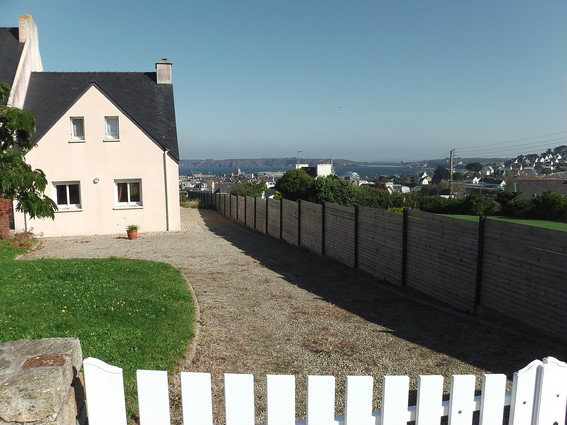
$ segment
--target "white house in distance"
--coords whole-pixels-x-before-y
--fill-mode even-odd
[[[41,63],[36,26],[30,14],[19,17],[19,27],[0,32],[0,37],[12,36],[14,41],[0,40],[0,46],[13,45],[13,49],[0,50],[0,62],[5,56],[16,55],[17,68],[11,81],[6,81],[12,88],[8,104],[31,112],[36,120],[35,146],[25,157],[32,167],[44,170],[48,180],[47,194],[58,204],[54,219],[32,220],[15,211],[14,222],[16,231],[27,229],[41,236],[57,236],[122,233],[129,224],[139,224],[141,231],[175,231],[180,229],[180,214],[178,198],[178,165],[179,157],[174,109],[171,62],[163,60],[156,63],[156,72],[44,72]]]

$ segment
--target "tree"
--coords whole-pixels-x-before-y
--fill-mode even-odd
[[[276,190],[282,194],[283,198],[295,201],[299,199],[305,199],[309,198],[313,182],[313,178],[308,175],[304,170],[298,169],[293,169],[286,172],[279,181],[275,185]]]
[[[27,214],[32,218],[54,218],[54,213],[57,209],[56,203],[44,194],[47,183],[46,175],[39,169],[33,169],[25,160],[25,155],[33,146],[32,135],[35,130],[35,119],[29,112],[6,105],[10,90],[9,86],[5,83],[0,82],[0,198],[16,200],[16,210]]]
[[[481,163],[477,162],[474,162],[466,164],[465,168],[470,171],[479,172],[482,170],[483,166]]]
[[[348,206],[354,206],[357,202],[357,187],[350,181],[342,179],[336,176],[330,175],[332,176],[321,177],[315,180],[314,189],[314,194],[312,198],[313,202],[328,202]]]
[[[266,185],[265,182],[252,183],[245,181],[232,189],[231,192],[232,195],[242,196],[261,197],[266,189]]]
[[[441,182],[443,180],[448,180],[450,176],[449,170],[446,168],[442,166],[438,166],[434,171],[434,173],[432,179],[433,183],[437,184]]]

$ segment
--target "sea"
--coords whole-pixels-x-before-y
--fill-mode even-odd
[[[405,166],[385,165],[378,165],[374,166],[334,166],[336,175],[341,176],[349,175],[352,172],[356,172],[363,179],[371,178],[381,176],[404,175],[414,175],[421,171],[431,171],[431,168],[421,168]],[[179,173],[184,176],[191,173],[214,174],[228,174],[235,171],[235,167],[180,167]],[[285,167],[270,167],[252,166],[250,167],[240,167],[241,172],[245,173],[274,172],[284,172],[290,169]]]

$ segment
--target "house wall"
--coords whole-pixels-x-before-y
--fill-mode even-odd
[[[63,115],[26,156],[27,161],[35,168],[43,169],[48,179],[47,195],[55,199],[53,182],[80,181],[81,210],[61,210],[55,213],[55,219],[42,219],[28,220],[26,227],[41,236],[61,236],[123,233],[128,224],[139,224],[141,232],[162,231],[167,230],[164,154],[163,150],[155,143],[135,124],[128,119],[109,99],[93,86]],[[178,164],[170,156],[165,157],[165,167],[167,171],[169,216],[169,230],[180,230],[180,215],[178,197]],[[115,179],[142,179],[142,206],[123,208],[115,206]],[[108,116],[119,116],[120,142],[104,142],[105,134],[104,116]],[[85,125],[85,142],[70,142],[70,116],[83,116]],[[24,230],[24,216],[20,213],[15,213],[16,230]],[[97,177],[99,182],[93,183]]]

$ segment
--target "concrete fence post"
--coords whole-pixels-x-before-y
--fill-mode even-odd
[[[279,223],[280,221],[279,232],[279,239],[283,239],[283,199],[284,198],[280,199],[280,218]]]
[[[325,255],[326,233],[326,202],[324,201],[320,204],[322,205],[321,216],[321,255]]]
[[[359,206],[355,204],[354,209],[354,268],[358,268],[359,258]]]
[[[254,223],[253,223],[255,231],[257,228],[257,197],[254,197]]]
[[[404,208],[403,213],[403,221],[402,244],[402,262],[401,285],[404,286],[406,285],[407,277],[407,250],[408,232],[409,210],[406,208]]]
[[[478,228],[477,253],[476,283],[475,290],[475,297],[474,302],[473,313],[476,314],[477,312],[477,308],[480,304],[481,300],[482,280],[483,268],[484,244],[485,236],[485,228],[486,216],[483,215],[479,217]]]
[[[297,235],[298,241],[297,239],[298,246],[301,246],[301,199],[300,199],[296,202],[298,202],[298,211],[297,215],[298,219],[298,224]]]

